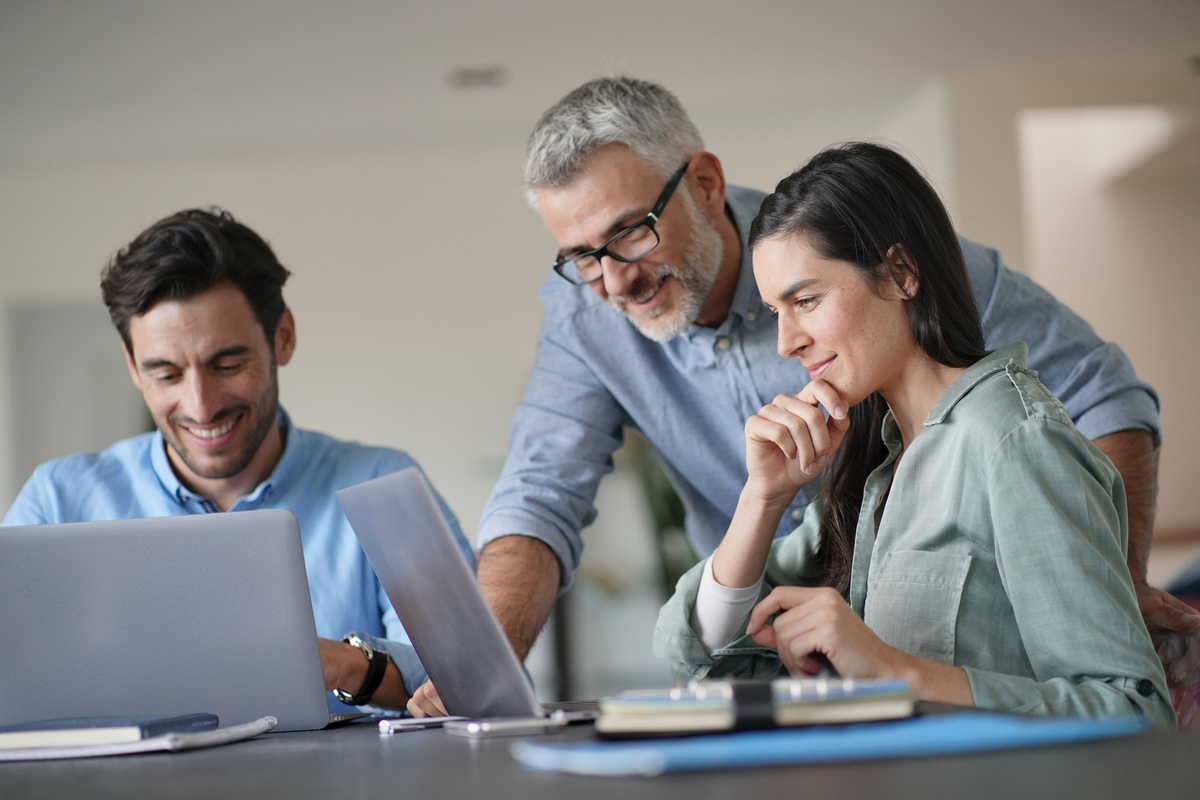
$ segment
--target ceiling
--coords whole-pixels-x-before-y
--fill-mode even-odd
[[[540,112],[572,87],[595,75],[622,72],[658,80],[674,90],[690,109],[722,109],[848,93],[880,92],[958,73],[1011,73],[1031,85],[1141,86],[1148,80],[1167,81],[1185,99],[1200,103],[1200,77],[1190,60],[1200,54],[1200,0],[1008,0],[999,3],[962,0],[611,0],[602,4],[537,0],[416,2],[279,0],[0,0],[0,164],[288,152],[485,142],[494,137],[523,138]],[[501,68],[506,79],[497,87],[453,88],[450,73],[463,68]]]

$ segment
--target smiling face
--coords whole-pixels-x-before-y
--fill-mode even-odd
[[[712,290],[722,266],[724,243],[712,213],[713,204],[699,204],[692,199],[690,170],[664,210],[656,226],[661,243],[644,258],[630,264],[604,258],[602,278],[588,287],[632,322],[642,334],[655,341],[666,341],[683,333],[692,323],[703,320]],[[620,230],[645,218],[666,182],[626,146],[612,145],[597,150],[577,177],[565,187],[537,191],[539,211],[565,258],[600,246]],[[723,185],[722,196],[714,206],[723,214]]]
[[[762,300],[778,317],[778,352],[786,358],[798,358],[814,379],[824,379],[852,406],[879,390],[885,399],[900,392],[906,366],[927,360],[913,339],[903,290],[915,295],[915,279],[907,278],[914,285],[901,288],[886,276],[875,288],[854,266],[846,262],[828,259],[815,250],[805,235],[790,235],[763,240],[753,250],[753,267]]]
[[[277,365],[288,363],[294,346],[294,321],[286,310],[276,330],[274,352],[244,293],[228,282],[183,301],[163,300],[130,320],[129,331],[133,352],[126,354],[129,370],[168,446],[167,454],[182,483],[217,500],[226,488],[243,495],[269,475],[283,450],[276,418],[278,406]]]

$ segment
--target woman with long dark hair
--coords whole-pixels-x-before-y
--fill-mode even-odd
[[[1112,715],[1140,711],[1162,725],[1174,722],[1165,679],[1140,615],[1125,560],[1127,528],[1123,484],[1111,462],[1074,428],[1063,407],[1024,366],[1026,346],[1017,342],[988,354],[957,239],[945,210],[929,183],[899,154],[878,145],[855,143],[826,150],[784,180],[765,201],[750,230],[754,272],[763,301],[779,319],[779,353],[800,360],[813,379],[797,396],[779,396],[745,424],[748,478],[729,530],[715,553],[681,580],[655,631],[655,653],[674,660],[681,676],[810,674],[827,664],[845,678],[905,678],[920,699],[1046,714]],[[797,491],[821,476],[822,489],[793,534],[773,542],[773,533]]]

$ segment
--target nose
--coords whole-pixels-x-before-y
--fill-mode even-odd
[[[185,388],[182,401],[184,415],[194,422],[202,424],[211,421],[221,408],[220,392],[217,385],[217,381],[202,370],[191,370],[185,380]]]
[[[596,283],[601,284],[605,295],[625,295],[638,277],[640,270],[637,262],[622,262],[606,254],[601,259],[601,264],[603,279]]]
[[[780,355],[785,358],[799,358],[803,352],[812,342],[812,338],[806,332],[799,322],[787,319],[782,313],[779,318],[778,327],[777,350]]]

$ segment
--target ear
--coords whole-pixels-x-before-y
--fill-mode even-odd
[[[902,243],[897,242],[887,252],[885,262],[898,293],[906,300],[910,300],[917,296],[920,282],[918,266],[906,247]]]
[[[275,333],[274,342],[275,361],[278,366],[286,365],[290,360],[294,352],[296,341],[295,321],[290,308],[285,306],[283,313],[278,322]]]
[[[135,386],[139,391],[143,391],[141,378],[133,358],[127,346],[122,347],[128,371],[132,381]]]
[[[725,214],[725,195],[726,185],[721,163],[715,155],[709,152],[702,152],[693,156],[690,169],[691,177],[692,195],[700,209],[711,219],[717,219]]]

